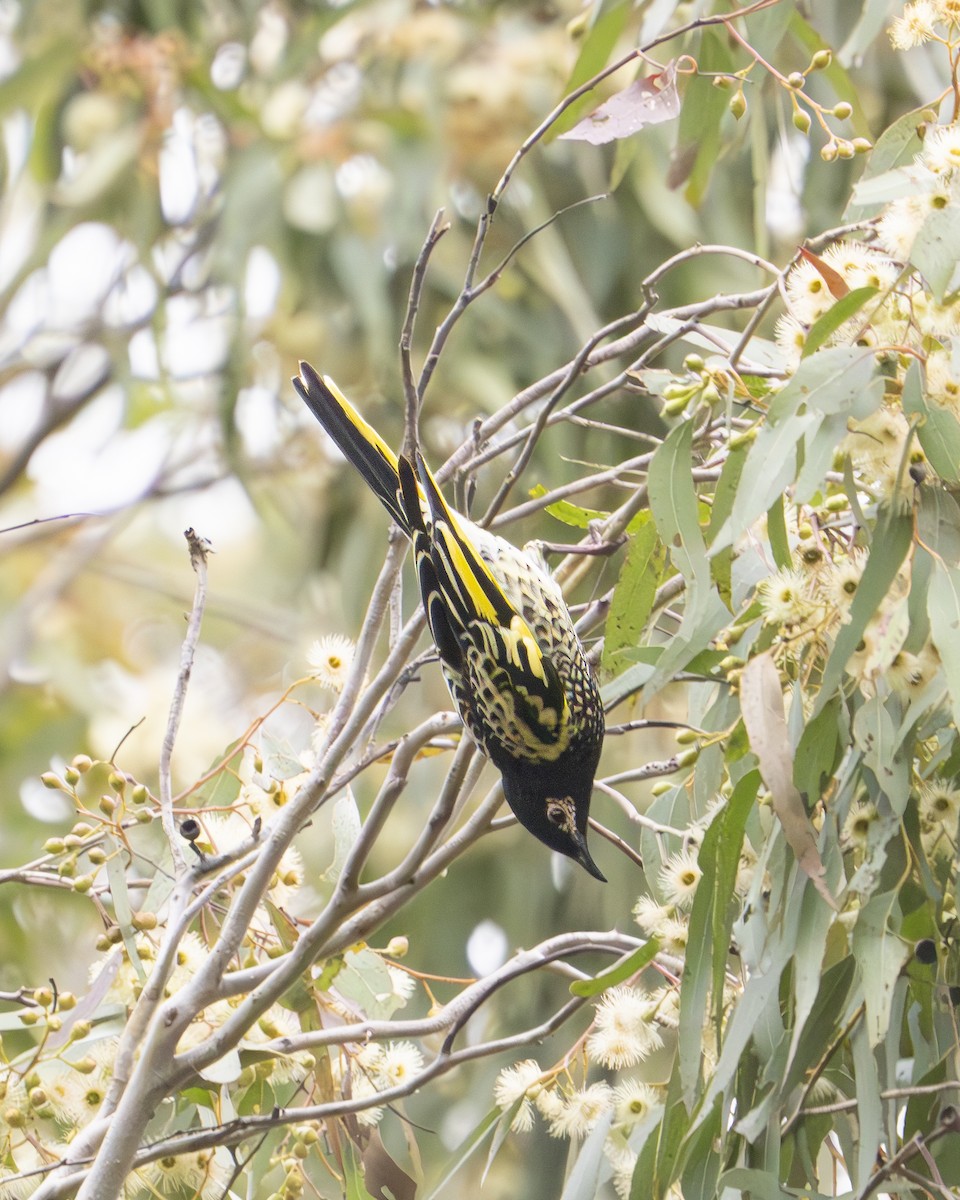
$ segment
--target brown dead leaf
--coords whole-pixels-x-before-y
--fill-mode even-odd
[[[817,847],[815,833],[807,815],[803,800],[793,781],[793,757],[785,719],[780,677],[772,655],[767,651],[752,658],[743,670],[741,678],[741,709],[750,745],[758,760],[761,775],[771,794],[774,811],[800,866],[826,901],[835,910],[837,905],[824,880],[825,870]]]
[[[615,94],[571,129],[560,135],[561,139],[585,141],[595,146],[630,137],[645,127],[674,119],[680,114],[680,98],[676,83],[677,63],[674,59],[662,72],[637,79],[621,92]]]
[[[828,265],[823,258],[803,247],[799,247],[799,255],[814,267],[823,279],[833,297],[838,300],[849,294],[849,286],[840,273]]]

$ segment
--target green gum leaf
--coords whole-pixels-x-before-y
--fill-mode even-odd
[[[570,991],[573,995],[586,998],[594,996],[628,979],[649,964],[660,950],[659,944],[655,938],[650,938],[644,945],[635,951],[624,960],[608,970],[600,973],[592,979],[575,981],[570,984]]]

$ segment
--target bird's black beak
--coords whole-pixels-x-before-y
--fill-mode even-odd
[[[595,863],[590,854],[585,837],[577,832],[574,836],[576,851],[575,860],[594,878],[601,882],[607,882],[606,878]]]

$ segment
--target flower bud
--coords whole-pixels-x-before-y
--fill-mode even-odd
[[[736,449],[740,447],[748,445],[757,439],[759,431],[758,426],[754,425],[747,429],[736,433],[731,436],[729,440],[729,445],[730,449]]]
[[[792,121],[795,128],[805,135],[809,132],[811,125],[811,118],[809,113],[805,110],[800,108],[796,108],[793,113]]]
[[[832,56],[830,49],[824,48],[817,51],[813,56],[811,63],[811,69],[816,70],[821,70],[827,68],[831,64]]]
[[[728,105],[729,110],[736,120],[740,120],[746,112],[747,104],[742,88],[732,97]]]
[[[787,85],[793,89],[799,89],[803,87],[805,82],[805,78],[803,73],[794,71],[787,78]]]
[[[852,114],[853,109],[851,104],[845,101],[842,101],[835,105],[832,111],[834,117],[840,120],[847,120]]]
[[[684,395],[668,400],[663,407],[663,414],[669,416],[675,416],[680,415],[686,408],[689,400],[689,396],[686,392]]]

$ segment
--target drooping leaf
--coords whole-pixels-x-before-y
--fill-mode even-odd
[[[812,326],[804,342],[802,357],[806,358],[818,351],[841,326],[858,312],[879,292],[876,287],[862,287],[843,294]]]
[[[507,1115],[498,1108],[493,1108],[487,1112],[473,1129],[454,1151],[441,1173],[439,1179],[424,1200],[440,1200],[450,1194],[447,1189],[449,1183],[462,1167],[478,1150],[486,1139],[490,1137],[498,1122]]]
[[[693,423],[688,420],[677,426],[657,449],[651,462],[648,474],[648,491],[650,508],[662,539],[686,579],[702,586],[709,586],[709,572],[703,533],[700,525],[698,500],[692,477],[692,445]]]
[[[344,1200],[374,1200],[367,1189],[365,1184],[362,1167],[357,1149],[350,1140],[344,1139],[342,1143],[343,1151],[341,1162],[344,1173]]]
[[[820,712],[806,722],[798,743],[794,760],[794,783],[811,804],[822,797],[824,788],[836,769],[845,748],[846,713],[839,696],[834,696]]]
[[[840,683],[846,664],[862,639],[868,623],[880,607],[896,577],[913,540],[913,520],[911,514],[885,509],[878,520],[871,549],[846,621],[840,628],[823,673],[820,691],[814,709],[818,713],[833,695]]]
[[[613,1121],[613,1111],[609,1110],[599,1119],[584,1141],[578,1153],[563,1190],[561,1200],[594,1200],[599,1186],[601,1170],[605,1162],[604,1146]]]
[[[793,562],[793,555],[787,529],[783,499],[781,495],[773,503],[767,513],[767,530],[771,551],[775,562],[778,568],[783,569],[791,567]]]
[[[676,118],[680,112],[680,99],[676,81],[676,63],[670,63],[663,71],[636,79],[622,91],[615,94],[570,129],[559,135],[561,139],[587,142],[593,145],[601,145],[612,141],[631,137],[647,126],[659,124]]]
[[[865,1007],[865,1023],[870,1046],[875,1047],[883,1041],[887,1033],[896,982],[910,954],[910,948],[892,925],[892,917],[898,905],[898,891],[889,891],[872,896],[861,908],[852,936],[852,949],[861,974]]]
[[[914,360],[908,369],[903,385],[902,404],[905,415],[917,415],[920,419],[917,429],[917,437],[930,464],[940,478],[949,483],[960,483],[960,423],[952,411],[928,400],[923,385],[922,370],[919,363]]]
[[[723,604],[713,583],[699,519],[699,504],[692,477],[692,421],[685,421],[673,430],[655,452],[648,473],[648,493],[650,508],[662,540],[686,580],[685,605],[681,624],[659,656],[654,671],[644,685],[644,695],[648,697],[696,655],[706,648],[715,634],[728,620],[729,612]]]
[[[910,251],[909,260],[923,275],[938,302],[943,302],[945,293],[955,290],[960,269],[960,212],[954,204],[948,204],[941,209],[934,208],[929,212],[915,238]]]
[[[712,988],[714,1017],[718,1017],[723,1001],[723,989],[732,923],[732,901],[747,818],[755,801],[760,781],[759,772],[751,771],[739,781],[721,813],[711,823],[705,833],[698,858],[702,873],[690,915],[688,944],[681,989],[678,1047],[680,1072],[687,1104],[693,1104],[702,1068],[702,1035],[711,1018],[707,1010],[707,997]]]
[[[960,719],[960,570],[946,565],[939,558],[934,560],[934,568],[929,588],[928,607],[932,638],[942,660],[955,721]]]
[[[414,1200],[416,1193],[416,1184],[413,1178],[404,1171],[389,1153],[383,1143],[378,1130],[374,1128],[365,1134],[366,1141],[362,1153],[362,1163],[365,1187],[374,1200]]]
[[[725,40],[712,31],[703,30],[698,61],[699,72],[688,83],[685,89],[676,146],[668,174],[668,185],[675,189],[685,184],[684,198],[695,208],[702,202],[721,149],[720,127],[728,107],[728,95],[712,86],[711,73],[725,72],[730,66],[730,55]]]
[[[329,881],[336,881],[340,876],[350,852],[360,835],[361,825],[359,810],[351,790],[348,788],[343,795],[337,797],[332,807],[332,815],[331,819],[334,844],[334,855],[332,863],[323,874],[323,878]]]
[[[800,258],[814,267],[826,284],[829,291],[836,302],[849,294],[850,289],[843,276],[820,256],[802,245],[799,250]]]
[[[800,866],[829,905],[835,909],[836,904],[824,879],[824,870],[814,832],[801,797],[793,781],[793,757],[785,720],[780,679],[772,654],[765,652],[752,658],[744,669],[741,679],[741,700],[744,723],[764,781],[771,794],[774,810]]]
[[[877,37],[889,23],[890,15],[890,7],[885,0],[865,0],[855,22],[839,52],[839,57],[843,63],[850,64],[860,61],[866,49],[876,42]],[[888,128],[878,141],[871,156],[871,160],[881,147],[885,136],[891,132]],[[889,146],[886,150],[889,154]]]
[[[851,1181],[859,1191],[875,1171],[878,1150],[883,1138],[883,1107],[880,1097],[881,1085],[874,1045],[868,1038],[863,1025],[859,1025],[853,1032],[850,1043],[854,1070],[858,1125],[855,1147],[855,1155],[846,1159],[850,1166]]]
[[[614,669],[623,649],[637,645],[651,611],[666,560],[666,554],[653,521],[647,520],[632,536],[612,598],[605,629],[605,638],[601,667],[606,670]]]
[[[787,1092],[802,1082],[808,1072],[820,1063],[825,1053],[823,1030],[835,1028],[847,1007],[849,997],[855,978],[855,964],[852,956],[847,956],[822,971],[817,998],[803,1026],[784,1078],[783,1091]]]
[[[867,699],[857,710],[853,723],[854,741],[863,753],[864,764],[873,772],[879,784],[897,815],[901,815],[909,797],[910,787],[911,764],[900,751],[900,740],[887,707],[885,697],[876,693]]]
[[[860,347],[830,347],[803,361],[794,375],[773,400],[766,419],[750,449],[741,484],[730,515],[711,544],[711,554],[733,544],[756,519],[766,512],[797,478],[799,472],[798,451],[816,437],[817,453],[806,458],[817,463],[817,472],[805,465],[803,490],[808,496],[829,462],[825,458],[828,448],[831,455],[848,417],[867,416],[882,400],[883,381],[877,377],[874,356]],[[829,432],[829,446],[823,441],[824,416],[836,418]]]
[[[671,1088],[657,1134],[648,1138],[638,1159],[631,1186],[630,1200],[657,1200],[664,1196],[677,1175],[682,1144],[690,1125],[689,1115],[684,1102],[673,1094],[675,1089]]]

